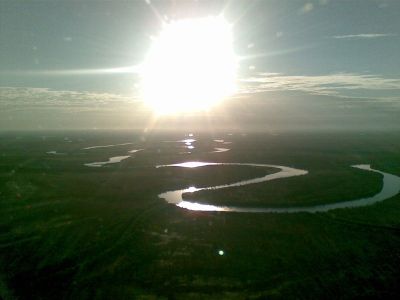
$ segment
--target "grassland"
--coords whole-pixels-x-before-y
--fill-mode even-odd
[[[254,162],[285,165],[310,170],[310,175],[240,188],[193,194],[204,202],[249,205],[305,205],[345,200],[373,194],[380,189],[380,175],[349,168],[351,164],[371,163],[373,167],[400,176],[400,133],[346,134],[342,133],[265,135],[257,134],[222,136],[231,142],[231,151],[223,153],[209,153],[213,146],[212,138],[221,138],[221,134],[213,136],[201,135],[192,154],[180,154],[180,144],[161,142],[165,140],[183,139],[181,134],[156,134],[143,136],[130,133],[12,133],[0,136],[0,298],[8,299],[163,299],[265,299],[357,298],[396,298],[399,292],[400,264],[400,195],[370,207],[336,210],[328,213],[283,215],[267,214],[212,213],[187,211],[165,203],[157,197],[158,193],[192,185],[205,186],[261,176],[274,170],[238,167],[209,168],[194,170],[170,168],[156,169],[155,165],[194,160],[225,162]],[[84,167],[84,163],[107,160],[110,156],[127,155],[127,150],[146,148],[119,164],[98,168]],[[133,145],[85,150],[84,147],[133,141]],[[55,155],[45,153],[53,150],[66,154]]]

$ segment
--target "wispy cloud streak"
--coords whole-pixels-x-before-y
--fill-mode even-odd
[[[140,71],[140,65],[136,66],[121,67],[111,68],[86,69],[70,69],[48,70],[20,70],[0,71],[0,75],[7,75],[28,76],[66,76],[89,75],[102,75],[127,74],[125,73],[138,74]]]
[[[337,39],[371,39],[388,37],[392,37],[397,36],[397,34],[389,33],[364,33],[362,34],[358,34],[342,35],[338,35],[332,36],[332,38]]]

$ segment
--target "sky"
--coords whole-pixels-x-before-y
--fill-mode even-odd
[[[21,1],[1,0],[0,6],[0,130],[91,129],[125,129],[178,128],[185,124],[189,129],[204,128],[205,121],[211,127],[226,129],[269,131],[305,129],[374,130],[400,129],[400,0],[296,0],[167,1]],[[160,32],[163,22],[182,19],[221,15],[233,26],[234,50],[239,59],[238,80],[239,88],[237,93],[207,113],[196,113],[175,117],[164,117],[156,120],[151,112],[143,103],[137,90],[139,79],[135,67],[143,62],[150,47],[152,38]]]

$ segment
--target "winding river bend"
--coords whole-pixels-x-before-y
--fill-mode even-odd
[[[400,192],[400,177],[371,168],[370,165],[353,165],[352,167],[367,171],[375,172],[383,175],[383,186],[380,192],[371,197],[362,198],[353,200],[312,206],[298,207],[285,207],[279,208],[263,207],[265,208],[253,207],[219,206],[203,204],[183,199],[183,194],[204,190],[213,190],[264,182],[277,179],[306,175],[309,171],[284,166],[264,164],[242,163],[221,163],[199,162],[184,162],[186,163],[163,165],[156,166],[156,168],[172,167],[193,168],[216,165],[232,165],[256,167],[261,167],[276,168],[280,170],[277,173],[269,174],[265,176],[233,183],[221,185],[200,188],[190,187],[189,188],[165,192],[157,195],[162,199],[169,203],[185,209],[200,211],[221,211],[230,212],[253,213],[295,213],[306,212],[310,213],[325,212],[336,209],[362,207],[376,203],[392,197]]]

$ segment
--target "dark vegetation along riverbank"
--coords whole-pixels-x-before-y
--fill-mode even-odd
[[[190,198],[209,204],[261,206],[302,206],[342,201],[373,195],[381,189],[382,180],[380,174],[354,169],[350,165],[367,163],[380,170],[400,176],[400,133],[354,134],[335,133],[323,134],[237,135],[220,134],[213,136],[195,134],[192,153],[180,154],[188,150],[182,142],[164,142],[184,139],[182,133],[143,135],[128,133],[52,133],[2,133],[0,143],[0,299],[136,299],[244,299],[309,299],[333,297],[338,298],[397,298],[400,275],[400,195],[371,206],[353,209],[334,210],[328,213],[262,214],[188,211],[166,203],[157,197],[160,192],[193,186],[198,187],[228,183],[263,176],[277,170],[239,166],[226,166],[191,169],[173,168],[155,168],[156,165],[192,161],[261,163],[282,165],[308,170],[308,175],[234,188],[193,193]],[[98,167],[86,167],[85,163],[107,161],[109,157],[132,155],[119,163]],[[221,153],[209,153],[219,144],[212,139],[223,139],[231,143],[223,146],[231,150]],[[129,143],[133,144],[84,150],[91,146]],[[136,153],[128,153],[134,149],[146,149]]]

